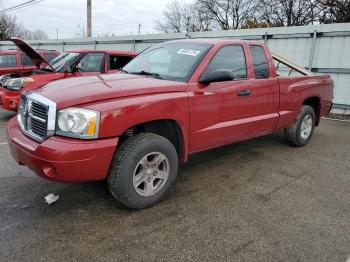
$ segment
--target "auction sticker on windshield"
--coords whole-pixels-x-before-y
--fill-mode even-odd
[[[176,53],[184,55],[196,56],[201,52],[200,50],[188,49],[181,49]]]

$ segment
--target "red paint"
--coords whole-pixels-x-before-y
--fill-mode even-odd
[[[33,70],[37,69],[37,68],[34,64],[30,65],[23,65],[20,57],[24,55],[24,53],[18,50],[3,50],[5,51],[0,51],[0,56],[3,55],[14,55],[16,59],[16,66],[10,67],[0,67],[0,76],[6,74],[15,74],[19,76],[26,76],[31,74]],[[50,55],[57,57],[60,53],[58,51],[42,50],[37,50],[37,51],[41,56],[45,56]]]
[[[79,63],[87,54],[92,53],[100,53],[104,54],[103,62],[103,66],[100,71],[90,72],[71,72],[73,73],[65,72],[48,72],[33,73],[33,70],[39,68],[43,64],[45,65],[49,63],[41,56],[41,51],[34,50],[31,46],[22,40],[15,38],[10,39],[23,51],[31,58],[36,67],[32,67],[30,71],[27,70],[26,76],[30,76],[34,81],[28,84],[19,91],[15,91],[0,87],[0,107],[7,110],[17,111],[18,105],[19,100],[21,93],[31,90],[35,90],[42,87],[47,84],[56,80],[64,79],[73,77],[90,76],[98,75],[103,73],[108,74],[117,72],[118,70],[110,69],[108,64],[109,56],[123,56],[131,58],[135,57],[137,53],[132,51],[110,50],[106,51],[102,50],[91,50],[87,49],[81,50],[68,51],[65,53],[70,53],[72,52],[80,54],[78,59],[75,64]]]
[[[110,162],[114,153],[118,140],[117,138],[102,139],[91,141],[83,141],[60,137],[53,137],[39,144],[27,137],[19,130],[16,118],[12,118],[8,124],[8,137],[10,141],[11,154],[18,163],[28,166],[37,174],[42,177],[57,181],[66,182],[76,182],[88,180],[100,180],[104,179],[109,167]]]
[[[8,133],[12,155],[17,161],[30,167],[38,174],[57,181],[78,181],[101,180],[106,178],[112,156],[117,147],[118,138],[129,128],[148,121],[167,119],[176,121],[182,130],[183,146],[182,162],[186,162],[189,154],[270,133],[289,126],[293,123],[304,101],[312,96],[320,99],[320,113],[318,117],[328,114],[333,96],[333,80],[328,76],[277,77],[270,52],[262,43],[236,40],[186,40],[209,43],[213,46],[200,63],[187,83],[163,80],[143,76],[123,74],[104,75],[73,79],[51,83],[46,87],[37,91],[42,95],[55,102],[58,109],[74,106],[89,108],[101,112],[99,139],[88,141],[53,136],[40,144],[22,134],[15,119],[11,120],[8,126]],[[246,80],[241,80],[213,83],[206,85],[197,82],[215,53],[222,47],[230,44],[238,44],[243,45],[246,57],[248,76]],[[267,79],[255,79],[249,47],[250,44],[263,46],[268,58],[271,76]],[[252,91],[250,96],[237,96],[237,92],[247,89]]]

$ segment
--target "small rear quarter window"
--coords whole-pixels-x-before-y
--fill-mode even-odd
[[[111,55],[109,57],[109,69],[116,70],[118,70],[123,67],[131,60],[132,60],[132,57],[127,56],[123,56]]]
[[[267,59],[265,53],[264,49],[261,46],[255,45],[251,46],[250,47],[250,48],[253,60],[253,65],[255,74],[255,78],[259,79],[268,78],[269,78],[269,67]]]

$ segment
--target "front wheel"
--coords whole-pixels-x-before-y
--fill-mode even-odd
[[[284,129],[284,135],[286,139],[289,143],[290,145],[299,147],[303,146],[307,144],[311,138],[315,127],[315,113],[313,108],[309,106],[303,105],[305,106],[302,106],[299,114],[293,124],[288,128]]]
[[[129,208],[140,209],[151,206],[162,200],[166,195],[174,182],[177,175],[178,167],[178,157],[177,152],[174,146],[170,141],[163,137],[155,134],[147,133],[140,133],[125,141],[117,151],[112,163],[107,180],[109,189],[112,195],[123,204]]]

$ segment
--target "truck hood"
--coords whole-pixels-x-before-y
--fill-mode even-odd
[[[10,40],[24,53],[31,59],[34,65],[39,69],[41,64],[46,64],[50,66],[51,67],[50,63],[30,45],[24,41],[18,38],[13,37],[8,40]],[[53,67],[52,69],[55,71]]]
[[[42,88],[37,90],[38,93],[56,103],[58,109],[109,99],[140,95],[145,95],[168,92],[178,92],[185,91],[188,85],[187,83],[178,82],[158,79],[152,77],[120,73],[118,74],[102,75],[63,79],[48,84]]]

